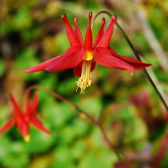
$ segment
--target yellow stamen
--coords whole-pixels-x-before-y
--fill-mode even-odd
[[[84,60],[89,61],[93,59],[93,52],[91,51],[86,51],[84,56],[83,59]]]
[[[30,140],[30,135],[29,134],[24,137],[24,141],[28,143]]]
[[[84,61],[86,60],[83,61],[82,70],[81,77],[79,79],[76,83],[77,83],[77,88],[76,92],[77,91],[79,87],[81,90],[81,92],[79,93],[84,94],[86,87],[90,86],[91,84],[91,73],[90,75],[92,61]]]

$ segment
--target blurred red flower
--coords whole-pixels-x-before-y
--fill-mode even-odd
[[[72,28],[65,14],[61,15],[66,27],[66,31],[70,44],[70,48],[67,49],[64,54],[48,60],[36,66],[29,68],[23,72],[30,73],[44,70],[53,72],[54,71],[61,71],[61,70],[73,68],[74,76],[80,77],[77,82],[77,87],[81,89],[81,93],[85,93],[84,92],[86,88],[91,85],[91,76],[90,74],[94,69],[97,61],[97,63],[110,68],[115,68],[123,70],[128,70],[132,75],[136,69],[141,69],[150,66],[151,64],[144,63],[124,56],[118,55],[112,48],[108,47],[112,36],[115,23],[117,19],[116,15],[112,15],[110,24],[104,33],[105,18],[102,19],[102,24],[93,44],[92,32],[91,27],[92,12],[89,13],[89,22],[85,38],[85,42],[84,42],[80,31],[77,24],[77,17],[74,18],[75,29]]]
[[[17,127],[23,137],[26,142],[29,142],[30,138],[29,131],[30,122],[32,124],[38,129],[50,135],[50,133],[43,125],[36,116],[36,113],[38,105],[38,95],[39,94],[35,93],[31,104],[30,99],[30,92],[28,92],[27,95],[26,101],[25,112],[23,113],[15,100],[12,94],[10,94],[10,98],[11,102],[12,102],[14,115],[13,114],[12,118],[5,123],[0,130],[0,134],[1,134],[9,129],[14,125]]]

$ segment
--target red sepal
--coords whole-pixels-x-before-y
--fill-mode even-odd
[[[28,135],[29,130],[29,126],[25,119],[25,118],[23,114],[15,100],[12,94],[10,94],[10,98],[13,106],[14,112],[15,115],[14,115],[16,127],[18,128],[23,137],[26,137],[24,136]]]
[[[107,48],[110,42],[112,36],[115,23],[117,20],[117,18],[114,14],[111,18],[111,20],[110,24],[105,32],[102,37],[100,41],[97,46],[98,47],[103,47]]]
[[[83,47],[70,47],[63,55],[51,63],[46,69],[48,71],[60,71],[65,69],[69,69],[74,67],[78,65],[82,60],[84,54],[84,50]]]
[[[112,56],[115,56],[117,58],[121,59],[121,60],[126,62],[134,67],[135,71],[137,69],[143,69],[143,68],[151,66],[153,64],[145,63],[142,62],[128,57],[119,55],[111,48],[109,48],[110,53],[111,51]]]
[[[0,134],[1,134],[9,129],[14,125],[15,119],[13,116],[12,118],[5,123],[0,130]]]
[[[84,45],[83,39],[81,33],[77,24],[77,17],[75,17],[73,21],[75,26],[75,31],[76,35],[78,38],[82,46]]]
[[[66,28],[66,32],[71,46],[81,45],[81,44],[73,29],[69,23],[69,22],[65,13],[63,15],[62,13],[62,18],[65,24]]]
[[[24,73],[31,73],[45,70],[52,62],[62,56],[62,55],[55,57],[44,62],[38,65],[32,67],[24,71]]]
[[[36,113],[38,106],[38,100],[39,96],[37,92],[35,92],[33,98],[31,105],[31,113],[32,115]]]
[[[92,45],[93,41],[92,34],[91,26],[92,12],[90,12],[89,15],[89,22],[88,27],[86,33],[85,40],[85,44],[84,45],[85,51],[92,51]]]
[[[102,37],[104,32],[105,18],[102,18],[102,23],[98,33],[95,39],[94,43],[94,47],[96,47],[100,41]]]
[[[94,51],[94,57],[97,63],[98,63],[104,66],[111,68],[115,68],[123,70],[129,70],[130,74],[132,75],[134,72],[134,67],[123,61],[113,56],[111,56],[111,54],[109,50],[105,48],[99,47],[100,48],[96,48]]]
[[[46,134],[50,135],[50,133],[43,125],[39,119],[35,116],[31,117],[30,121],[35,127],[41,131],[46,133]]]

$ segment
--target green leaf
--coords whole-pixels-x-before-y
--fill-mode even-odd
[[[6,68],[5,64],[1,58],[0,60],[0,76],[1,78],[4,74],[6,70]]]

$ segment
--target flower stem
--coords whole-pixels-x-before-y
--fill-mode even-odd
[[[27,92],[31,92],[31,90],[38,88],[40,88],[44,90],[52,95],[56,98],[68,104],[69,105],[76,111],[80,114],[84,114],[90,121],[93,125],[97,126],[101,132],[106,143],[109,147],[112,151],[113,150],[117,157],[119,162],[121,162],[122,161],[120,156],[111,142],[108,137],[105,130],[102,126],[100,122],[94,117],[90,115],[86,112],[81,109],[75,104],[59,94],[50,89],[40,85],[34,85],[30,87],[27,90]]]
[[[153,87],[160,99],[167,111],[168,113],[168,106],[165,100],[159,90],[150,76],[147,70],[146,69],[145,67],[143,70],[143,71],[145,75]],[[141,59],[138,53],[128,37],[124,31],[118,23],[117,21],[116,24],[116,25],[119,30],[122,34],[127,42],[134,53],[137,60],[141,61]],[[97,13],[94,17],[91,24],[92,26],[94,22],[99,15],[105,13],[103,14],[107,14],[111,19],[112,14],[107,11],[101,11]]]

